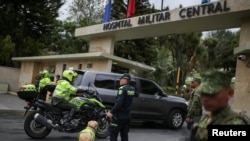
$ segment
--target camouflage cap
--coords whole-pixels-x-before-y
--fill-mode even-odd
[[[195,90],[199,93],[212,94],[214,94],[218,92],[224,87],[230,87],[231,79],[230,75],[227,74],[223,72],[217,71],[211,70],[213,71],[208,71],[203,73],[201,76],[202,76],[202,81],[198,88]]]
[[[193,78],[193,83],[195,81],[201,83],[201,78]]]

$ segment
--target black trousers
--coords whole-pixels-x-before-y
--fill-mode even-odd
[[[65,114],[63,118],[67,121],[65,122],[69,122],[72,118],[77,108],[77,106],[73,104],[72,104],[68,101],[64,99],[55,97],[52,97],[52,105],[63,110],[68,111],[69,111],[66,115]]]
[[[40,99],[44,101],[46,101],[47,92],[47,88],[45,87],[40,89],[38,99]]]
[[[128,135],[130,124],[130,119],[122,119],[112,118],[111,121],[109,129],[110,133],[110,141],[118,141],[118,136],[120,132],[121,141],[128,141]]]

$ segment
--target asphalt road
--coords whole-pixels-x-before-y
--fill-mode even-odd
[[[9,141],[36,141],[28,137],[23,129],[23,123],[25,119],[23,116],[24,110],[23,108],[26,104],[26,102],[18,98],[17,96],[8,94],[0,94],[0,140]],[[177,130],[172,130],[165,128],[162,124],[150,122],[146,123],[137,123],[133,122],[131,126],[129,134],[129,140],[132,141],[184,141],[185,136],[188,136],[188,132],[185,124],[181,129]],[[44,140],[49,141],[77,141],[78,133],[65,133],[56,131],[52,131]],[[105,139],[96,139],[96,141],[109,141],[109,137]]]

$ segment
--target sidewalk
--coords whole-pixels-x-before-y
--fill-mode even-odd
[[[17,96],[16,92],[0,92],[0,110],[17,110],[24,111],[24,107],[27,105],[26,101],[25,101],[21,99]]]
[[[0,94],[4,94],[8,93],[6,94],[16,95],[17,97],[17,93],[16,92],[6,91],[8,92],[2,91],[0,91]]]
[[[17,93],[15,92],[7,92],[8,94],[17,96]]]

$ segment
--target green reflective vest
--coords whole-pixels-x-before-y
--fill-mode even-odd
[[[66,100],[69,100],[70,99],[70,95],[73,94],[75,94],[77,90],[77,88],[71,85],[68,81],[64,80],[59,80],[57,83],[56,87],[53,93],[53,97],[57,97],[62,98]]]
[[[81,133],[89,133],[91,136],[91,141],[94,141],[95,139],[95,131],[91,128],[88,127],[86,128],[81,131],[80,130],[79,137]]]
[[[37,90],[41,91],[39,90],[46,86],[49,82],[51,82],[50,78],[46,77],[44,78],[42,78],[39,82],[39,89]]]

